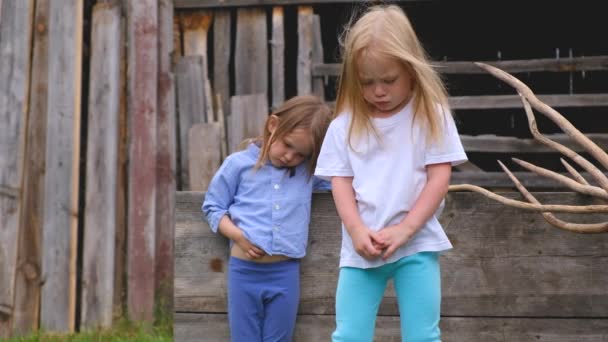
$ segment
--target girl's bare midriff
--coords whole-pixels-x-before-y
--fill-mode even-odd
[[[265,255],[257,259],[253,259],[249,258],[246,254],[238,245],[234,244],[231,249],[231,256],[236,258],[249,261],[263,263],[272,263],[291,259],[290,257],[283,255]]]

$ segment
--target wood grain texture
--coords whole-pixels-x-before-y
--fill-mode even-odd
[[[540,215],[509,208],[473,193],[449,193],[441,219],[442,223],[455,248],[444,253],[441,259],[443,292],[442,314],[446,316],[489,317],[564,317],[597,318],[605,317],[608,295],[605,290],[608,276],[603,270],[608,266],[608,235],[581,235],[561,231],[545,223]],[[202,193],[180,192],[177,196],[176,235],[176,310],[182,312],[224,313],[226,305],[225,277],[227,252],[227,241],[220,236],[213,234],[201,217]],[[333,315],[340,245],[340,224],[330,193],[314,193],[313,198],[311,229],[307,256],[302,260],[300,315]],[[541,202],[587,204],[591,199],[571,193],[535,193]],[[393,288],[389,284],[379,315],[397,316],[398,312]],[[579,217],[578,221],[586,222],[608,219],[604,217]],[[512,198],[518,194],[504,193]]]
[[[245,139],[258,137],[262,135],[265,122],[268,116],[269,111],[266,94],[256,94],[252,95],[232,96],[231,101],[232,114],[229,116],[228,127],[228,147],[229,153],[233,153]]]
[[[234,67],[235,71],[234,79],[235,85],[235,95],[244,95],[262,93],[266,94],[268,91],[268,38],[266,18],[266,11],[262,8],[238,8],[237,13],[235,53]],[[235,112],[231,106],[230,113]]]
[[[285,101],[285,45],[284,22],[284,11],[282,6],[275,6],[272,11],[272,33],[271,48],[272,62],[271,66],[272,78],[271,77],[272,91],[271,95],[272,101],[272,108],[274,109],[280,106]]]
[[[193,125],[190,129],[188,142],[190,147],[189,159],[189,165],[190,187],[192,191],[206,191],[211,180],[215,173],[220,168],[221,156],[220,150],[218,147],[221,137],[221,126],[217,123],[201,123]]]
[[[49,58],[48,83],[54,85],[48,89],[47,115],[45,193],[44,204],[42,273],[43,281],[40,313],[40,327],[46,331],[71,332],[75,330],[77,236],[79,191],[81,90],[82,69],[83,15],[83,3],[65,0],[49,1]]]
[[[23,266],[18,268],[15,281],[15,300],[12,327],[14,336],[21,336],[34,332],[38,327],[41,290],[40,286],[41,278],[42,229],[43,211],[46,138],[47,96],[48,88],[48,0],[38,0],[36,4],[33,35],[33,45],[30,88],[29,109],[27,125],[26,160],[23,173],[23,194],[21,222],[21,231],[19,239],[18,264]]]
[[[154,317],[156,228],[155,222],[156,202],[157,147],[158,77],[158,2],[154,0],[130,0],[128,4],[128,14],[130,19],[127,24],[128,42],[128,74],[127,87],[129,96],[128,100],[129,134],[128,205],[127,290],[127,308],[128,316],[131,320],[152,322]]]
[[[119,127],[121,92],[121,62],[123,41],[121,39],[121,7],[115,4],[99,3],[93,9],[91,44],[90,77],[88,110],[86,182],[84,225],[81,319],[82,326],[91,329],[111,326],[113,319],[115,241],[117,216],[116,203],[118,180],[118,169],[120,132]]]
[[[221,94],[221,101],[216,104],[218,108],[221,107],[221,112],[226,113],[230,113],[230,109],[229,105],[230,99],[230,72],[229,65],[231,53],[231,24],[232,26],[230,11],[226,10],[215,10],[213,24],[213,38],[214,42],[213,49],[214,54],[213,59],[213,95]],[[220,113],[219,108],[216,112]]]
[[[307,95],[312,93],[312,73],[313,35],[313,8],[310,6],[298,6],[298,46],[297,69],[297,95]]]
[[[11,330],[10,321],[13,315],[15,293],[14,289],[17,264],[17,248],[19,239],[20,221],[23,199],[23,191],[22,187],[25,156],[30,74],[30,65],[32,22],[34,11],[34,1],[4,1],[0,19],[0,96],[0,241],[6,242],[0,245],[0,338],[9,336]]]
[[[538,318],[508,318],[442,317],[440,324],[442,341],[457,342],[536,342],[540,341],[555,342],[604,342],[608,337],[608,319],[584,319],[570,318],[566,319]],[[175,322],[174,335],[176,341],[185,342],[195,342],[200,341],[202,336],[211,341],[221,342],[230,340],[226,314],[184,313],[175,313]],[[308,342],[329,341],[335,326],[334,317],[322,315],[300,315],[297,319],[294,342]],[[382,342],[391,342],[400,341],[399,317],[394,316],[379,316],[376,321],[375,337],[373,341]]]
[[[165,316],[173,311],[173,242],[174,236],[173,227],[175,212],[175,204],[174,199],[176,187],[176,144],[175,90],[174,77],[172,71],[172,55],[174,47],[173,36],[173,19],[174,15],[173,0],[160,0],[159,5],[159,68],[158,91],[157,142],[157,181],[156,204],[156,275],[155,288],[158,307]]]

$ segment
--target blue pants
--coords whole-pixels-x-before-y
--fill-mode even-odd
[[[435,342],[440,341],[440,332],[439,328],[441,297],[440,272],[437,252],[422,252],[401,259],[395,262],[375,268],[364,269],[349,267],[344,267],[340,269],[336,298],[336,329],[331,337],[333,342],[372,342],[374,335],[376,316],[389,279],[393,279],[399,307],[401,326],[402,341],[413,342]]]
[[[232,342],[291,342],[295,325],[300,293],[300,260],[289,260],[272,263],[258,263],[230,257],[228,272],[228,315]]]

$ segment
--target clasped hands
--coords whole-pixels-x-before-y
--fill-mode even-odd
[[[358,254],[367,259],[372,260],[381,257],[386,261],[400,247],[404,245],[414,235],[414,230],[406,225],[402,224],[400,225],[391,225],[383,228],[379,231],[373,231],[369,228],[365,226],[355,228],[351,234],[351,238],[355,249]]]

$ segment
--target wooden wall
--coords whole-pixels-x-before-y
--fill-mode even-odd
[[[548,225],[539,214],[506,207],[474,193],[450,193],[440,220],[455,248],[441,255],[442,281],[442,340],[453,342],[494,341],[498,342],[517,341],[605,341],[608,337],[608,293],[605,288],[608,280],[608,235],[584,235],[565,232]],[[202,219],[200,209],[204,194],[199,192],[178,192],[176,200],[175,309],[175,341],[229,341],[226,317],[226,274],[228,248],[226,239],[213,233]],[[340,246],[340,223],[330,193],[314,193],[313,197],[312,216],[307,254],[302,263],[301,281],[302,289],[295,341],[328,341],[334,326],[334,303]],[[381,306],[376,328],[377,341],[399,341],[399,320],[394,290],[390,285]],[[589,198],[571,193],[534,193],[544,203],[563,203],[580,204],[589,203]],[[581,222],[606,220],[608,215],[576,218]],[[518,198],[516,193],[504,193],[507,197]]]

